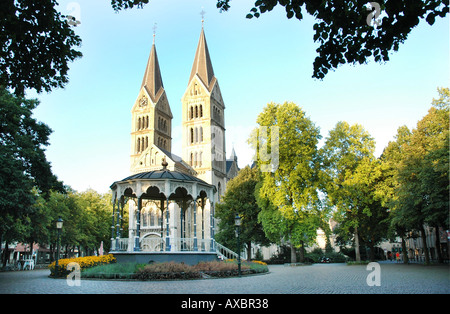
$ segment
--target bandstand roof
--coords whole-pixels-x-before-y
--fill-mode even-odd
[[[137,173],[118,181],[114,182],[110,187],[112,190],[117,192],[118,196],[122,195],[127,196],[138,197],[143,196],[144,198],[159,199],[164,199],[169,196],[172,199],[183,199],[190,196],[194,199],[200,195],[201,191],[203,191],[208,194],[208,198],[212,197],[216,190],[215,186],[208,183],[194,176],[178,171],[171,171],[164,166],[163,169],[159,170]],[[185,192],[179,190],[181,187]]]
[[[207,184],[206,182],[198,178],[188,174],[177,171],[172,171],[165,169],[167,170],[158,170],[146,172],[138,173],[130,176],[118,182],[122,182],[136,179],[159,180],[163,180],[167,179],[174,180],[180,180],[186,182],[197,182]]]

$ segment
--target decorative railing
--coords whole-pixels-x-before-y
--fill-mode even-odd
[[[112,239],[111,244],[111,251],[127,251],[128,249],[128,238],[120,238],[118,239]]]
[[[219,258],[223,260],[230,259],[238,259],[238,254],[221,244],[210,239],[186,238],[170,238],[170,252],[215,252]],[[147,237],[140,240],[140,252],[161,252],[166,251],[166,238],[151,237]],[[111,252],[126,251],[133,251],[133,248],[128,248],[129,238],[112,239]],[[241,259],[247,259],[246,249],[241,254]]]
[[[191,251],[206,252],[215,252],[216,249],[214,240],[209,239],[187,238],[170,238],[170,250],[168,251],[175,252]],[[140,251],[147,252],[157,252],[166,251],[166,238],[151,237],[147,237],[140,240]],[[121,238],[112,240],[111,251],[133,251],[133,248],[128,248],[129,238]]]

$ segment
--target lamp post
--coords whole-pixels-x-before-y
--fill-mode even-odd
[[[238,262],[238,276],[241,277],[241,264],[240,245],[240,228],[242,221],[241,222],[241,218],[237,213],[235,217],[235,221],[237,240],[237,244]]]
[[[63,221],[61,217],[60,216],[56,222],[56,227],[58,232],[57,243],[57,252],[56,259],[55,270],[56,274],[58,272],[59,264],[60,245],[60,240],[61,230],[63,225]]]

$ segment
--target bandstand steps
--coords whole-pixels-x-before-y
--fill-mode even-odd
[[[216,241],[216,253],[219,259],[223,260],[232,259],[238,259],[238,253],[235,252],[221,244]],[[240,259],[245,259],[247,258],[246,255],[241,253],[240,257],[242,258]]]

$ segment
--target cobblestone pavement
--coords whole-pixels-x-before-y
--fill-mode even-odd
[[[65,279],[48,279],[49,271],[45,269],[29,271],[0,272],[0,293],[5,294],[29,293],[38,294],[54,293],[59,294],[132,294],[136,293],[191,294],[271,294],[329,293],[374,294],[380,293],[421,294],[437,293],[444,294],[450,294],[450,266],[437,266],[407,265],[392,263],[380,263],[380,286],[368,286],[366,279],[373,272],[365,266],[348,266],[344,264],[317,264],[309,266],[299,266],[295,267],[280,265],[269,266],[269,274],[234,278],[174,281],[122,281],[100,280],[81,280],[81,286],[69,286]]]

